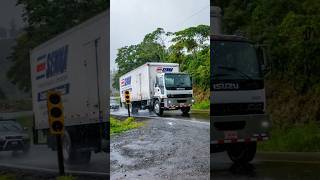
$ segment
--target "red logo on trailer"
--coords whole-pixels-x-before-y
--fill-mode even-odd
[[[42,64],[38,64],[36,68],[36,72],[40,72],[45,70],[46,68],[46,63],[40,63]]]
[[[120,82],[121,86],[124,86],[125,82],[125,80],[123,78]]]
[[[162,69],[164,69],[160,66],[156,68],[157,73],[158,72],[162,72]]]

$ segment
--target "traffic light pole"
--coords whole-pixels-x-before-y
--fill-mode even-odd
[[[130,117],[130,104],[127,104],[128,113],[128,117]]]
[[[58,160],[59,172],[60,176],[64,176],[65,174],[64,167],[63,154],[62,147],[62,143],[61,134],[57,134],[56,136],[57,144],[57,154]]]

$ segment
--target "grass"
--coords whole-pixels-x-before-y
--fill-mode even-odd
[[[12,174],[6,174],[4,175],[0,175],[0,180],[15,180],[16,178],[16,176]]]
[[[57,180],[76,180],[76,178],[72,176],[60,176],[55,179]]]
[[[126,119],[123,121],[118,120],[112,117],[110,117],[110,134],[112,135],[122,133],[131,129],[139,128],[140,127],[144,125],[144,123],[140,122],[135,122],[135,119],[132,117],[130,117]]]
[[[210,101],[208,100],[203,100],[205,101],[196,102],[196,103],[192,105],[192,110],[209,110],[210,108]]]
[[[266,141],[258,144],[258,150],[263,151],[268,151],[291,152],[319,152],[320,150],[320,130],[319,125],[318,125],[314,123],[312,124],[303,124],[297,125],[293,127],[285,129],[276,128],[271,131],[271,137],[269,141]]]

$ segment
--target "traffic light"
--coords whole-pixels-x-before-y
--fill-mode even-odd
[[[48,113],[49,127],[51,134],[58,134],[62,135],[64,130],[64,121],[63,108],[61,95],[59,92],[49,91],[47,95],[47,101]]]
[[[131,102],[130,98],[130,94],[129,90],[126,90],[124,94],[125,94],[125,100],[126,104],[130,104]]]

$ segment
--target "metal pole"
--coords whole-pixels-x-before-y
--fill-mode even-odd
[[[127,104],[128,113],[128,117],[130,117],[130,104]]]
[[[64,176],[65,175],[64,166],[63,158],[62,143],[61,136],[59,133],[57,136],[56,134],[57,146],[57,152],[58,160],[59,172],[60,176]]]

